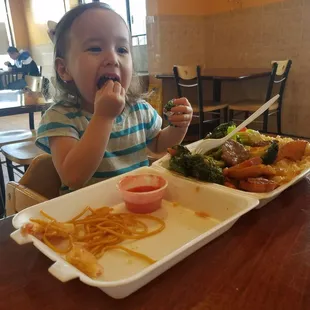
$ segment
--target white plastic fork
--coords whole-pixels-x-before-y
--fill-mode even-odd
[[[202,140],[198,145],[194,151],[194,153],[199,154],[204,154],[210,150],[214,149],[219,147],[245,127],[257,118],[268,109],[273,104],[278,100],[279,96],[279,94],[272,98],[264,104],[255,112],[251,115],[237,127],[230,133],[224,137],[220,139],[210,139]]]

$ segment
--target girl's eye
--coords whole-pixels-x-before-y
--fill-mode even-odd
[[[96,53],[100,52],[103,50],[99,47],[91,47],[86,50],[92,52]]]
[[[128,53],[128,49],[124,47],[121,47],[117,49],[117,52],[121,54],[127,54]]]

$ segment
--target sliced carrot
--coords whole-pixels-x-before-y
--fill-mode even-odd
[[[308,142],[303,140],[295,140],[297,141],[292,141],[287,143],[280,148],[278,153],[277,160],[277,161],[281,160],[285,158],[295,161],[301,160],[305,153],[305,150]]]
[[[168,147],[167,151],[171,156],[175,156],[177,152],[175,149],[169,148]]]
[[[273,167],[260,164],[262,165],[257,165],[249,167],[232,170],[228,170],[227,174],[226,175],[231,178],[241,180],[249,178],[253,178],[263,176],[273,176],[277,173]]]
[[[267,192],[273,191],[278,185],[276,182],[263,178],[250,178],[247,180],[241,180],[239,184],[240,189],[250,192],[262,193]]]

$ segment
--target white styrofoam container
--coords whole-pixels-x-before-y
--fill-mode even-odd
[[[138,241],[125,241],[127,247],[147,255],[158,261],[154,264],[148,265],[141,261],[119,251],[109,251],[98,261],[105,267],[103,276],[95,280],[90,278],[64,260],[61,255],[57,254],[36,238],[32,236],[23,237],[18,229],[32,217],[40,217],[39,210],[43,210],[60,221],[69,220],[87,206],[97,208],[105,205],[114,207],[122,212],[126,211],[120,195],[115,185],[124,175],[119,176],[82,189],[77,191],[23,210],[13,218],[13,226],[17,229],[10,236],[19,244],[32,242],[41,252],[55,262],[49,269],[49,272],[61,281],[65,282],[77,277],[83,282],[91,286],[98,287],[113,298],[124,298],[140,288],[177,263],[229,229],[240,217],[258,205],[258,199],[220,188],[201,186],[195,182],[183,179],[161,170],[145,167],[126,174],[148,173],[162,176],[168,180],[168,187],[161,208],[153,215],[163,218],[167,227],[159,234]],[[202,218],[195,215],[195,211],[203,211],[209,214],[210,218]]]
[[[238,193],[242,195],[247,195],[255,198],[259,200],[259,204],[255,209],[259,209],[280,195],[283,191],[297,183],[307,176],[310,172],[310,167],[304,170],[298,175],[289,182],[280,186],[274,190],[270,192],[266,193],[255,193],[234,189],[229,188],[222,185],[204,182],[185,177],[168,169],[169,165],[170,155],[168,154],[151,164],[153,168],[168,171],[173,175],[177,175],[181,178],[193,180],[199,184],[203,184],[209,187],[219,187],[224,188],[229,192],[233,191]],[[200,140],[185,146],[192,152],[201,141]]]

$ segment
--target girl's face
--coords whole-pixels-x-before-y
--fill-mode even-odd
[[[105,81],[109,78],[119,81],[125,90],[127,91],[131,82],[132,76],[132,58],[130,48],[128,28],[121,18],[114,12],[102,9],[89,9],[76,19],[72,25],[69,35],[69,42],[65,60],[56,60],[57,70],[61,78],[65,81],[73,81],[78,89],[84,101],[88,105],[93,105],[98,86],[99,81]]]

